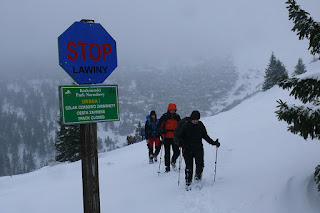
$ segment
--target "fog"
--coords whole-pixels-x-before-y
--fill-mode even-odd
[[[313,57],[308,50],[308,40],[299,41],[295,33],[291,31],[293,24],[288,19],[288,13],[284,0],[224,0],[201,0],[197,1],[185,0],[114,0],[95,0],[91,1],[75,0],[57,0],[53,1],[43,0],[1,0],[0,15],[1,27],[0,42],[0,71],[2,76],[6,76],[12,73],[20,73],[25,76],[35,73],[47,73],[64,72],[58,64],[58,47],[57,38],[73,23],[85,18],[94,20],[102,25],[117,42],[118,66],[144,64],[154,64],[159,66],[181,60],[188,61],[193,61],[216,56],[225,56],[232,57],[239,70],[251,68],[266,69],[272,51],[285,65],[290,73],[300,57],[308,64]],[[309,12],[316,21],[320,21],[320,0],[297,0],[304,10]]]

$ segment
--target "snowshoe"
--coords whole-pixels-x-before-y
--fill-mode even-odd
[[[185,189],[187,190],[185,191],[191,191],[191,185],[186,185]]]
[[[201,180],[195,180],[195,184],[194,182],[195,187],[197,190],[201,190],[202,186],[202,184]]]

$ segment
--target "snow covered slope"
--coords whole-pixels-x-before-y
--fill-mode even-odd
[[[312,179],[314,169],[320,162],[319,152],[320,146],[319,141],[305,141],[300,137],[286,131],[286,123],[277,121],[274,113],[277,99],[289,100],[288,93],[277,87],[257,95],[245,101],[233,109],[215,116],[202,119],[207,128],[209,134],[213,139],[218,138],[222,144],[218,151],[217,178],[213,183],[216,148],[204,142],[205,156],[205,165],[203,177],[203,187],[200,191],[194,189],[187,192],[184,188],[184,162],[182,165],[180,186],[177,185],[178,179],[178,172],[172,171],[168,174],[164,174],[164,166],[161,164],[161,175],[157,174],[158,164],[148,164],[147,153],[147,146],[143,142],[120,149],[101,154],[99,158],[101,212],[119,213],[132,212],[146,213],[153,212],[157,213],[170,212],[233,213],[298,213],[302,212],[313,213],[320,212],[320,196]],[[19,213],[23,212],[32,213],[83,212],[82,199],[81,162],[49,166],[28,174],[0,178],[0,213]]]

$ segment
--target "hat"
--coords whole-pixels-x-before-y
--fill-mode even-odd
[[[172,110],[176,110],[177,112],[177,108],[176,104],[172,103],[169,103],[168,107],[168,111]]]
[[[198,111],[193,111],[191,114],[190,118],[192,119],[190,120],[199,120],[200,118],[200,112]]]
[[[154,110],[150,112],[150,116],[155,115],[156,115],[156,112]]]

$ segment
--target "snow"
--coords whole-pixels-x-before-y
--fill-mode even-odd
[[[217,106],[213,107],[212,106],[212,110],[218,109],[218,112],[225,111],[226,111],[224,107],[229,107],[238,103],[240,103],[244,100],[252,96],[256,93],[261,90],[261,82],[263,82],[264,78],[264,73],[254,69],[250,69],[245,71],[244,70],[240,71],[239,75],[239,79],[236,83],[236,84],[226,97],[226,98],[223,103]]]
[[[128,212],[159,212],[210,213],[214,212],[225,213],[249,213],[253,212],[266,213],[297,213],[304,212],[313,213],[320,212],[320,195],[313,180],[314,169],[320,162],[319,151],[320,145],[318,141],[305,140],[288,132],[286,123],[278,121],[275,114],[278,99],[291,101],[287,91],[275,87],[267,91],[256,95],[231,110],[214,116],[201,119],[204,123],[210,136],[214,139],[218,138],[222,145],[218,150],[217,172],[216,181],[213,181],[216,149],[204,141],[205,157],[205,166],[203,176],[203,186],[201,190],[184,191],[184,162],[181,166],[181,184],[177,185],[179,173],[175,171],[164,173],[164,164],[161,165],[161,175],[156,174],[160,164],[148,164],[147,149],[145,142],[139,143],[99,155],[99,169],[101,212],[123,213]],[[26,174],[0,178],[0,213],[13,213],[28,212],[32,213],[83,212],[82,193],[81,162],[63,163],[52,166],[48,166],[34,172]]]
[[[314,79],[319,81],[320,79],[320,62],[319,60],[317,61],[306,65],[307,71],[307,72],[301,75],[297,76],[298,77],[302,80],[307,79]]]

